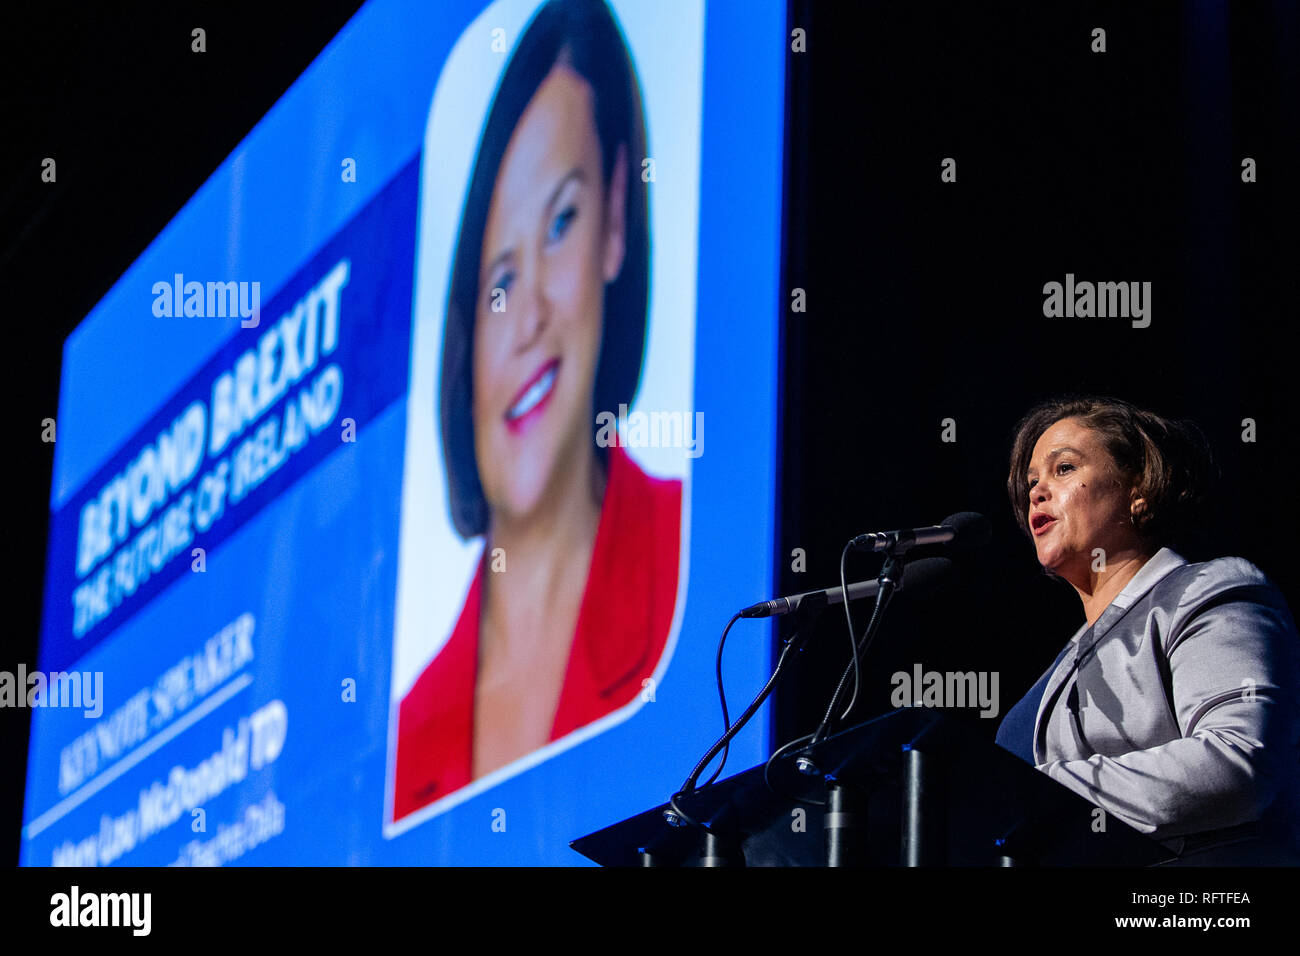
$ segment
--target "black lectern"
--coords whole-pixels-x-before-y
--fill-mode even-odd
[[[705,826],[670,826],[664,815],[666,804],[571,842],[576,851],[604,866],[1084,865],[1095,866],[1147,866],[1172,858],[1168,850],[983,738],[969,723],[925,708],[908,708],[862,723],[799,753],[806,772],[796,770],[792,758],[770,768],[770,787],[759,765],[678,801],[684,811]]]

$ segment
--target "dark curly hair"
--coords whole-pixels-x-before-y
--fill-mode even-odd
[[[1138,496],[1145,499],[1145,507],[1134,516],[1135,528],[1146,543],[1156,548],[1179,543],[1191,529],[1207,497],[1217,470],[1204,434],[1191,422],[1170,420],[1115,398],[1088,396],[1066,396],[1045,401],[1030,411],[1017,426],[1011,452],[1007,489],[1016,521],[1026,534],[1033,537],[1028,522],[1030,495],[1026,477],[1034,446],[1045,431],[1057,422],[1071,417],[1097,433],[1125,480],[1136,486]]]

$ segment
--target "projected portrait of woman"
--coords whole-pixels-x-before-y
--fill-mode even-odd
[[[482,539],[483,555],[449,639],[399,702],[393,809],[396,820],[634,701],[660,660],[670,633],[678,585],[682,484],[648,476],[617,443],[597,442],[596,415],[631,403],[639,383],[646,343],[650,248],[646,185],[639,174],[646,139],[638,80],[619,28],[602,0],[552,0],[535,15],[510,57],[484,124],[454,249],[443,336],[437,413],[452,524],[463,539]]]

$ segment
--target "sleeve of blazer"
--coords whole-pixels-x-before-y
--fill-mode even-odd
[[[1199,565],[1180,594],[1162,595],[1148,613],[1160,617],[1147,626],[1163,642],[1159,653],[1167,665],[1161,686],[1140,689],[1146,699],[1135,706],[1170,706],[1183,736],[1117,756],[1055,761],[1040,766],[1045,773],[1137,829],[1160,839],[1232,826],[1254,820],[1272,802],[1296,758],[1291,742],[1297,686],[1295,625],[1280,593],[1256,567],[1240,558],[1225,558]]]

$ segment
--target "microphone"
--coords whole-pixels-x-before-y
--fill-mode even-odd
[[[740,611],[740,617],[752,618],[778,616],[794,612],[805,606],[816,608],[839,604],[845,601],[846,588],[838,587],[807,592],[758,603]],[[945,576],[952,566],[952,562],[949,558],[935,557],[916,561],[906,566],[897,587],[901,591],[905,585],[929,587]],[[876,596],[880,586],[878,580],[869,580],[848,585],[847,592],[849,601]]]
[[[940,525],[881,533],[872,533],[860,535],[852,539],[850,546],[855,549],[877,552],[886,551],[895,554],[902,554],[914,547],[936,544],[951,544],[955,549],[964,550],[979,547],[987,543],[991,535],[991,525],[985,517],[975,512],[963,512],[949,516]]]

